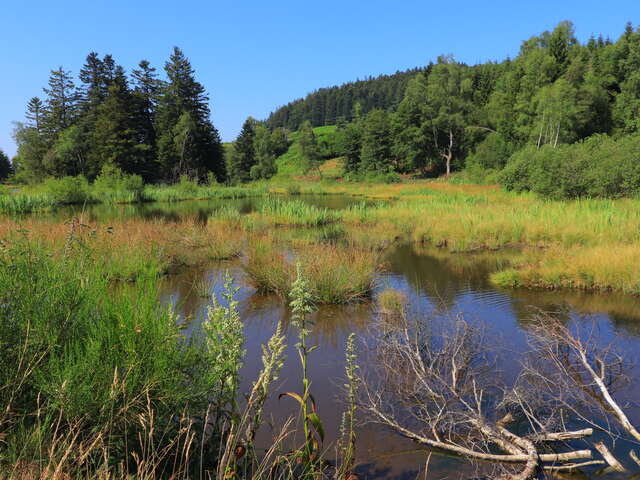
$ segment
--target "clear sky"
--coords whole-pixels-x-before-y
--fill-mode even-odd
[[[502,0],[378,1],[324,0],[320,2],[248,0],[223,1],[213,0],[57,0],[4,0],[0,9],[0,148],[12,156],[16,150],[11,135],[13,121],[23,121],[25,104],[33,95],[41,96],[50,70],[61,65],[76,74],[90,50],[110,54],[129,71],[145,58],[160,70],[174,45],[181,47],[194,66],[197,78],[205,86],[211,97],[212,119],[225,141],[233,140],[247,115],[263,120],[273,109],[315,89],[365,77],[424,65],[444,53],[452,53],[459,60],[469,63],[497,60],[516,55],[522,40],[553,27],[562,20],[573,20],[578,38],[584,42],[592,33],[617,38],[627,22],[640,23],[640,0]]]

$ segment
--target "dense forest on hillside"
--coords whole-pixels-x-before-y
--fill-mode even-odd
[[[201,180],[215,178],[222,181],[225,177],[223,149],[218,132],[210,121],[209,99],[203,86],[196,80],[193,68],[181,50],[176,47],[165,65],[166,79],[160,79],[154,68],[145,60],[128,76],[109,54],[101,58],[94,52],[90,53],[80,71],[78,86],[71,72],[61,67],[51,72],[44,100],[34,96],[27,105],[26,122],[17,124],[14,134],[19,151],[13,162],[17,180],[37,182],[46,178],[82,175],[92,181],[104,167],[115,167],[127,173],[140,175],[146,182],[173,181],[184,175]]]
[[[347,174],[355,178],[365,177],[373,172],[385,174],[402,173],[447,174],[461,168],[475,181],[498,181],[509,189],[534,191],[550,197],[615,196],[640,194],[640,30],[628,24],[617,41],[592,37],[583,45],[576,39],[572,22],[562,22],[556,28],[524,41],[517,56],[498,63],[490,62],[471,66],[458,62],[451,56],[441,56],[435,65],[416,73],[408,82],[403,98],[394,112],[391,104],[367,112],[356,109],[350,122],[338,121],[336,144]],[[306,109],[319,99],[312,94],[304,103]],[[314,124],[314,119],[307,119],[302,128]]]
[[[266,121],[266,125],[271,128],[283,127],[292,130],[297,130],[306,120],[313,126],[333,125],[341,122],[350,121],[355,117],[375,109],[394,111],[402,100],[407,84],[417,73],[428,71],[429,67],[400,71],[390,75],[382,75],[327,88],[322,88],[309,94],[303,99],[297,99],[271,113]]]

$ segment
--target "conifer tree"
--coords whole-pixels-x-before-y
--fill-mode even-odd
[[[73,123],[76,114],[77,98],[73,80],[70,72],[66,71],[61,67],[56,70],[52,70],[48,83],[49,87],[43,90],[47,95],[46,103],[42,118],[42,126],[45,134],[49,142],[53,142],[62,131]]]
[[[234,150],[229,159],[228,166],[228,173],[230,182],[234,184],[246,182],[250,179],[251,169],[256,163],[255,134],[256,136],[256,120],[249,116],[244,123],[240,133],[234,143]]]
[[[27,108],[26,117],[28,121],[28,126],[34,128],[39,134],[42,129],[42,119],[44,106],[42,102],[39,97],[32,97],[27,104]]]
[[[13,168],[11,163],[7,155],[0,149],[0,181],[3,181],[7,179],[7,177],[13,173]]]
[[[299,146],[303,164],[302,163],[303,169],[306,173],[316,169],[321,176],[320,166],[321,159],[317,140],[310,121],[305,121],[300,128],[298,132],[298,144]]]
[[[158,159],[162,168],[165,180],[175,180],[180,176],[185,174],[202,180],[207,179],[207,172],[213,172],[219,182],[225,178],[224,158],[221,141],[218,132],[211,122],[207,96],[204,87],[195,80],[195,73],[189,61],[178,47],[175,47],[170,59],[165,65],[168,81],[164,87],[159,100],[156,128],[158,143]]]

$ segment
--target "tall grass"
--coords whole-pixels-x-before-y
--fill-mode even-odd
[[[158,302],[157,287],[153,278],[141,279],[128,289],[113,292],[93,254],[67,248],[61,258],[55,259],[26,240],[2,251],[0,258],[0,344],[3,359],[0,368],[0,421],[4,444],[0,449],[0,470],[29,470],[47,476],[46,469],[55,465],[69,476],[119,465],[126,470],[129,460],[148,460],[148,449],[164,453],[164,463],[184,454],[185,442],[194,440],[184,436],[186,427],[194,432],[204,430],[207,411],[214,397],[220,419],[226,418],[229,404],[235,400],[235,392],[220,388],[234,369],[218,360],[230,350],[224,341],[205,342],[183,338],[175,316]],[[223,427],[217,424],[217,438],[211,438],[207,447],[216,450]],[[160,472],[169,466],[155,465]],[[188,470],[196,466],[179,464]]]
[[[267,222],[277,226],[294,226],[317,227],[338,221],[340,217],[338,213],[325,208],[319,208],[299,200],[285,200],[274,197],[268,197],[262,201],[258,209],[259,214]]]
[[[252,239],[243,268],[256,288],[262,291],[275,293],[285,298],[289,296],[296,277],[295,262],[301,262],[303,274],[308,280],[313,298],[316,303],[333,304],[340,304],[358,301],[370,296],[373,289],[376,276],[381,267],[378,254],[370,250],[327,244],[308,244],[302,248],[291,251],[278,246],[272,237],[260,237]]]

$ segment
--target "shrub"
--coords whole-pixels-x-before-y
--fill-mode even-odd
[[[78,176],[74,177],[68,176],[58,179],[54,178],[50,178],[45,181],[43,185],[44,191],[52,198],[54,202],[61,204],[77,204],[86,202],[89,198],[89,185],[87,179],[83,176]]]
[[[136,202],[143,199],[144,183],[141,176],[132,174],[131,175],[123,173],[119,168],[109,164],[104,166],[93,184],[95,197],[104,202]]]
[[[518,192],[531,191],[552,199],[575,198],[583,196],[612,198],[637,195],[640,191],[640,135],[626,136],[617,140],[605,135],[595,135],[580,142],[570,145],[562,145],[556,148],[546,145],[538,149],[532,146],[527,147],[512,155],[503,171],[499,175],[500,182],[506,189]]]

